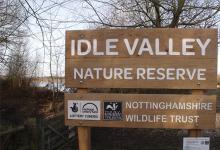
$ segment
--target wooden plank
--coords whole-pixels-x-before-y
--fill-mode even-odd
[[[67,87],[92,88],[156,88],[179,89],[215,89],[216,87],[217,72],[216,67],[216,59],[205,59],[201,60],[193,59],[188,59],[186,64],[184,59],[158,59],[156,60],[140,58],[131,58],[128,60],[125,58],[116,59],[111,58],[101,59],[92,59],[66,59],[66,74],[65,72],[66,83],[65,83]],[[185,73],[183,79],[176,73],[182,69]],[[199,70],[205,69],[202,79],[198,78]],[[165,69],[163,70],[164,78],[159,78],[162,76],[157,73],[160,68]],[[115,71],[117,68],[122,71],[121,76],[114,76],[116,75]],[[169,77],[167,71],[170,69],[175,69],[170,72],[174,74]],[[83,72],[81,77],[76,73],[81,71],[81,68]],[[154,70],[149,72],[153,73],[148,76],[148,72],[149,68]],[[94,69],[101,68],[101,71],[98,72]],[[88,74],[91,69],[92,77]],[[144,71],[143,78],[140,74]],[[107,77],[105,77],[105,70],[107,73]],[[191,75],[195,75],[191,79],[190,78]],[[129,72],[131,74],[124,75]],[[112,70],[112,74],[110,73]],[[99,74],[99,76],[96,75]]]
[[[181,89],[215,89],[217,80],[217,29],[103,29],[101,30],[89,30],[67,31],[66,34],[66,66],[65,70],[66,77],[65,79],[67,87],[86,88],[158,88]],[[197,70],[202,69],[204,70],[205,78],[201,79],[195,78],[188,80],[189,76],[182,80],[164,78],[166,79],[139,79],[134,77],[137,75],[137,68],[170,69],[184,69],[184,72],[187,72],[186,69],[190,69],[190,75],[194,74],[193,69]],[[85,72],[83,73],[83,77],[77,78],[74,77],[74,69],[101,68],[102,70],[106,68],[132,69],[131,74],[132,78],[126,79],[113,79],[115,78],[107,79],[100,73],[100,77],[92,79],[90,76],[85,77]],[[80,48],[83,52],[87,51],[89,46],[85,44],[78,44],[78,40],[85,40],[91,44],[91,50],[86,55],[78,55],[78,51]],[[107,44],[109,39],[117,39],[117,42],[113,42],[111,46]],[[113,54],[107,54],[108,48],[110,48]],[[129,49],[133,47],[134,53],[130,53]],[[95,44],[94,40],[97,40],[97,45]],[[187,53],[186,55],[184,52],[184,48]],[[189,40],[188,42],[184,42],[184,40]],[[126,73],[123,69],[123,75]],[[141,54],[141,50],[145,49]],[[129,42],[126,44],[126,40]],[[168,73],[166,72],[166,78]],[[99,73],[95,73],[96,76]]]
[[[159,40],[159,47],[161,52],[167,52],[169,48],[169,39],[173,39],[173,48],[175,52],[180,52],[182,48],[182,38],[200,39],[204,43],[207,38],[211,39],[211,41],[207,48],[206,55],[202,57],[199,51],[200,48],[198,42],[193,42],[193,49],[190,49],[191,52],[195,52],[195,56],[192,56],[194,58],[216,58],[217,54],[217,29],[174,29],[162,28],[160,29],[108,29],[86,30],[78,30],[66,31],[66,58],[76,58],[105,57],[145,57],[143,58],[152,57],[171,57],[169,56],[161,56],[149,55],[149,53],[145,53],[142,55],[138,55],[138,51],[141,45],[141,41],[145,38],[148,38],[152,49],[155,50],[155,39],[158,38]],[[71,56],[71,40],[75,40],[75,41],[83,39],[89,40],[91,43],[93,39],[97,39],[97,52],[105,52],[106,48],[106,39],[116,39],[117,37],[118,41],[116,44],[116,48],[113,50],[119,52],[119,54],[115,56],[94,56],[91,51],[88,55],[82,56],[77,55]],[[124,39],[128,39],[131,46],[134,44],[135,39],[139,39],[136,50],[133,55],[129,55],[127,48],[125,44]],[[186,56],[171,56],[179,58],[183,57],[186,58]],[[86,49],[86,45],[82,45],[82,49]],[[75,49],[77,49],[77,42],[75,45]]]
[[[18,126],[18,127],[10,129],[6,131],[1,131],[0,133],[0,137],[4,135],[5,135],[17,132],[24,130],[26,128],[23,126]]]
[[[66,125],[84,126],[101,127],[116,127],[139,128],[162,128],[185,129],[206,129],[215,128],[216,112],[216,96],[194,95],[171,95],[161,94],[157,95],[151,94],[104,94],[92,93],[90,94],[65,94],[65,110],[67,115],[65,115],[65,121]],[[96,107],[100,109],[100,119],[95,120],[87,119],[74,119],[70,117],[72,103],[77,103],[75,105],[79,107],[78,112],[82,108],[78,106],[83,101],[87,103],[96,101],[100,101],[100,106]],[[107,102],[117,102],[117,105],[122,106],[121,113],[122,111],[122,119],[106,119],[106,107],[103,106],[109,103]],[[180,102],[181,105],[189,103],[188,105],[197,105],[197,103],[204,105],[210,105],[209,110],[206,109],[202,110],[198,109],[170,108],[167,104],[174,105]],[[179,118],[179,116],[187,117],[191,116],[195,116],[193,120],[188,118],[188,121],[180,120],[176,119],[176,117]],[[162,119],[158,119],[158,121],[152,121],[151,119],[154,117],[161,117],[161,118],[162,114],[165,119],[162,122]],[[127,119],[129,115],[134,118],[138,116],[140,121],[136,120]],[[158,108],[152,108],[151,105],[162,105]],[[132,104],[133,108],[129,108],[130,104]],[[164,106],[167,102],[166,108],[165,110]],[[69,101],[69,106],[67,105]]]

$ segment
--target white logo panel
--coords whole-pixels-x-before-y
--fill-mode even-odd
[[[68,100],[68,119],[83,120],[100,120],[100,101],[89,101],[73,100]]]

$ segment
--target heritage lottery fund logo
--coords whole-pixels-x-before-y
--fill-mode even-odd
[[[68,119],[72,119],[89,120],[100,120],[100,101],[87,101],[73,100],[69,100],[68,103]]]
[[[122,120],[122,102],[104,102],[104,120]]]

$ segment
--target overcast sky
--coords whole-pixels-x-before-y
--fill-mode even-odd
[[[59,71],[58,69],[59,76],[64,76],[65,62],[65,56],[64,58],[65,50],[65,30],[79,30],[94,28],[93,26],[83,22],[86,16],[91,16],[91,11],[88,10],[86,5],[81,3],[77,0],[73,3],[67,1],[61,5],[58,5],[48,11],[46,11],[51,5],[55,5],[55,2],[51,0],[42,3],[42,0],[38,0],[37,2],[40,7],[41,3],[43,8],[39,13],[41,21],[41,27],[36,23],[36,19],[32,17],[29,20],[29,24],[30,26],[29,31],[30,35],[28,47],[31,51],[32,57],[37,57],[39,60],[39,74],[37,75],[44,76],[50,76],[49,72],[50,58],[49,60],[50,49],[52,52],[52,70],[55,76],[57,61],[58,59]],[[220,75],[220,46],[218,49],[218,72]],[[59,59],[54,56],[59,55]],[[41,30],[43,30],[43,36],[41,31]],[[41,37],[44,36],[44,38]],[[219,27],[220,29],[220,24]]]

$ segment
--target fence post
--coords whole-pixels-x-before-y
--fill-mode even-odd
[[[37,122],[36,118],[32,119],[34,118],[28,118],[25,122],[25,126],[24,126],[27,132],[27,136],[29,143],[29,148],[32,150],[38,150],[39,148],[38,141],[39,135],[37,126]]]
[[[37,118],[37,122],[38,136],[39,134],[38,139],[38,146],[39,150],[45,150],[45,141],[44,126],[44,120],[42,116],[40,115],[38,115]]]

